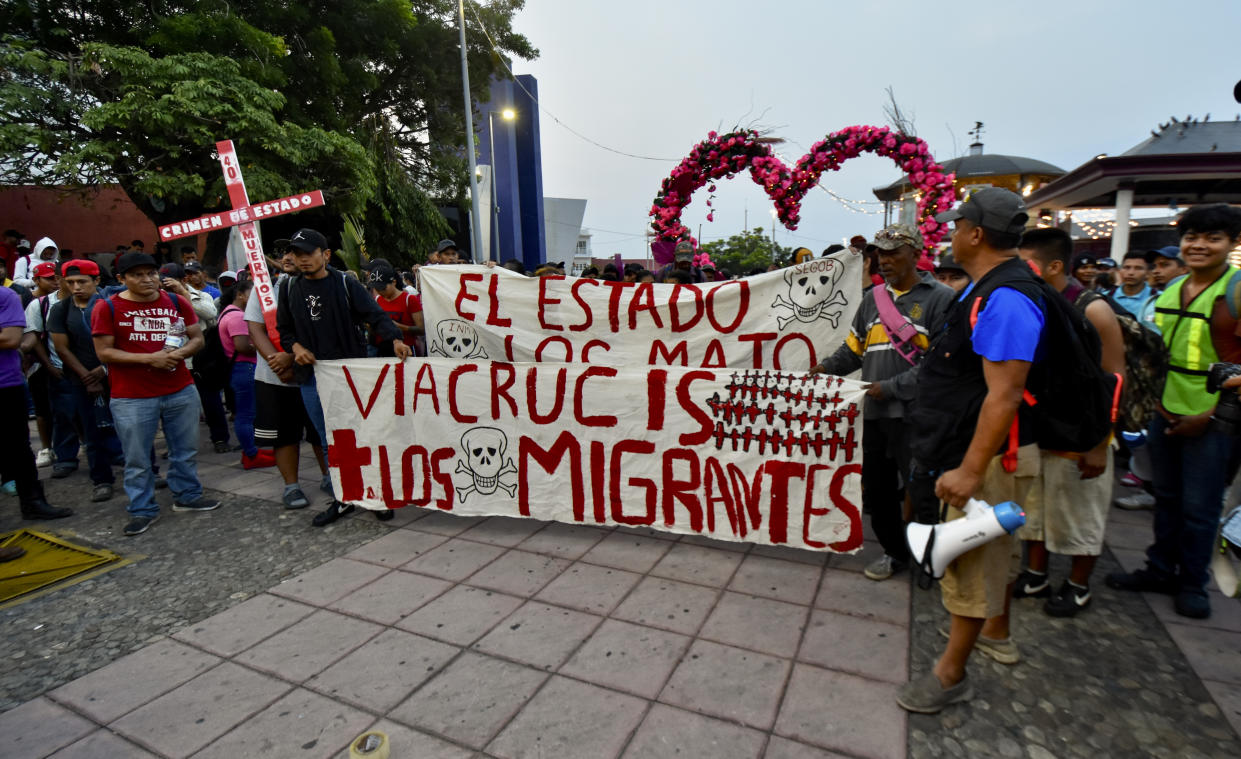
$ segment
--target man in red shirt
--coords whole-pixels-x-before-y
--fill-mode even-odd
[[[394,269],[389,266],[381,264],[373,268],[370,273],[370,283],[377,293],[375,301],[401,331],[402,341],[412,346],[417,346],[424,332],[421,301],[417,295],[410,295],[398,286],[398,278]],[[376,339],[379,357],[394,357],[392,341],[383,341]],[[414,350],[417,355],[424,355],[425,351]]]
[[[182,297],[162,290],[155,260],[143,252],[130,252],[118,257],[113,269],[126,289],[96,306],[92,313],[92,331],[97,357],[110,368],[111,408],[116,431],[125,455],[124,483],[131,520],[123,531],[130,536],[144,533],[159,516],[159,507],[154,498],[154,475],[149,461],[156,431],[162,422],[169,453],[170,468],[167,480],[174,497],[173,511],[208,511],[219,507],[219,502],[205,498],[197,472],[199,398],[185,360],[204,347],[201,325],[189,303]]]

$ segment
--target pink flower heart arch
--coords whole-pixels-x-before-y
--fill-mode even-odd
[[[688,239],[697,244],[681,220],[682,211],[690,202],[694,192],[709,184],[708,192],[715,192],[714,181],[732,177],[748,168],[754,181],[764,187],[775,206],[780,221],[791,231],[799,224],[801,202],[825,172],[839,170],[844,161],[868,152],[892,158],[909,177],[912,184],[918,191],[918,224],[927,247],[925,253],[929,255],[946,233],[946,226],[933,220],[934,215],[952,207],[956,198],[952,174],[944,174],[943,167],[934,160],[926,143],[920,139],[904,135],[889,128],[861,125],[848,127],[832,134],[814,145],[791,169],[777,157],[754,130],[737,131],[720,135],[713,131],[665,179],[651,209],[652,227],[658,239],[664,241]],[[713,211],[708,213],[707,220],[713,221]]]

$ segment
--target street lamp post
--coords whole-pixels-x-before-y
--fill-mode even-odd
[[[477,170],[474,147],[474,133],[472,115],[473,102],[470,92],[465,28],[464,0],[459,0],[458,5],[459,40],[462,72],[466,129],[466,150],[467,154],[471,197],[471,261],[476,262],[481,252],[481,229],[479,205],[478,183],[476,174]]]
[[[490,176],[491,182],[491,238],[494,243],[494,256],[491,260],[499,261],[500,250],[498,225],[499,219],[499,206],[497,200],[497,192],[496,171],[497,163],[494,139],[494,110],[488,110],[489,132],[489,143],[491,166]],[[516,113],[514,109],[507,107],[500,110],[503,121],[510,122],[515,121]],[[493,251],[488,251],[490,255]]]

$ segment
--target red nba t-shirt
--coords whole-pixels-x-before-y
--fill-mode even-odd
[[[187,300],[161,290],[157,300],[149,302],[135,302],[116,295],[108,299],[112,307],[107,302],[97,303],[92,313],[92,334],[96,336],[114,336],[114,347],[131,353],[154,353],[162,350],[171,324],[179,315],[188,327],[199,320]],[[194,382],[183,360],[171,371],[135,364],[114,363],[108,366],[112,398],[148,398],[169,395],[179,391]]]

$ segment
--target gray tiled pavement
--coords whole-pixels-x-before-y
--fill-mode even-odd
[[[893,698],[910,669],[910,586],[903,582],[872,583],[859,574],[865,559],[722,543],[647,531],[572,526],[502,518],[470,519],[405,508],[381,537],[40,696],[0,715],[0,757],[347,757],[347,742],[368,728],[388,732],[395,757],[905,757],[909,722]],[[1166,598],[1152,597],[1152,624],[1163,624],[1218,705],[1222,731],[1241,729],[1241,604],[1217,597],[1213,619],[1194,623],[1169,613]],[[1122,566],[1139,562],[1150,514],[1114,513],[1111,545]],[[274,475],[218,466],[213,474],[228,491],[275,500]],[[1005,738],[989,748],[1038,757],[1037,748]]]

